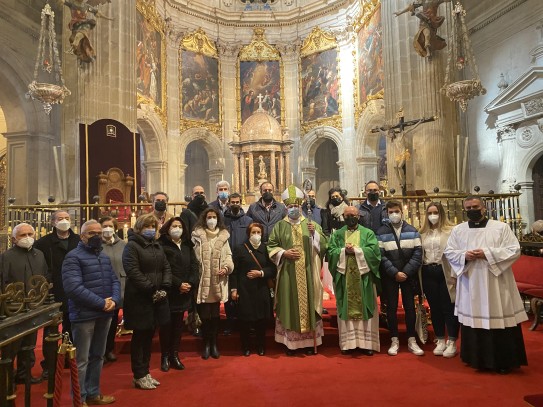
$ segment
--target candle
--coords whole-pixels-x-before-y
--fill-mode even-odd
[[[294,179],[293,172],[291,172],[291,184],[294,184]]]
[[[125,242],[129,241],[128,240],[128,224],[125,223],[123,229],[123,237]]]
[[[130,227],[133,228],[136,222],[136,216],[134,212],[131,214],[131,218]]]

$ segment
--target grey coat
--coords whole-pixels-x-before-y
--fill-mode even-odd
[[[102,253],[106,254],[110,258],[113,269],[116,275],[120,282],[121,286],[121,301],[116,307],[121,308],[123,304],[124,295],[126,280],[126,273],[124,269],[122,258],[123,252],[126,245],[126,242],[118,237],[116,234],[113,234],[114,239],[113,243],[109,243],[103,242],[103,249]]]

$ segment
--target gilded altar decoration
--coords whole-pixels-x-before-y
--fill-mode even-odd
[[[342,130],[339,78],[339,55],[337,41],[333,35],[315,27],[304,41],[301,48],[299,68],[300,76],[299,80],[300,92],[300,109],[302,120],[301,126],[304,134],[316,127],[323,126],[330,126]]]
[[[203,127],[215,134],[221,134],[221,117],[222,111],[220,101],[221,97],[220,74],[220,67],[217,48],[201,28],[192,33],[185,35],[181,41],[179,53],[180,107],[180,130],[182,134],[185,130],[195,127]]]
[[[29,277],[26,282],[15,282],[7,284],[0,295],[0,300],[2,304],[2,314],[8,316],[13,316],[23,312],[37,308],[45,302],[49,294],[52,284],[48,283],[45,277],[40,275],[34,275]]]
[[[353,51],[355,68],[355,74],[353,82],[355,91],[355,116],[357,122],[370,101],[384,98],[384,73],[382,53],[382,29],[380,0],[370,0],[364,4],[354,26],[357,33],[354,39],[356,42],[356,50]]]
[[[264,37],[265,29],[255,26],[251,43],[241,48],[238,57],[238,84],[237,88],[238,112],[238,130],[257,109],[261,105],[265,112],[284,127],[284,106],[283,99],[284,77],[283,65],[280,52],[273,46],[268,43]]]
[[[148,104],[153,106],[155,112],[159,115],[164,126],[166,126],[166,49],[165,24],[161,17],[157,13],[154,0],[138,0],[136,5],[137,13],[137,23],[136,72],[137,104]]]

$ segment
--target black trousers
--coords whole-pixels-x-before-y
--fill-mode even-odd
[[[381,278],[383,292],[387,302],[387,314],[388,326],[391,337],[398,337],[398,321],[397,317],[398,299],[398,289],[401,291],[403,307],[405,312],[405,319],[408,337],[416,337],[415,328],[416,316],[414,304],[414,298],[415,294],[411,280],[409,277],[406,281],[399,283],[387,275],[386,275]]]
[[[35,363],[35,355],[34,350],[22,350],[23,347],[33,347],[36,345],[37,337],[37,332],[29,334],[5,347],[2,352],[3,353],[2,358],[5,359],[9,358],[16,362],[16,370],[14,374],[16,379],[24,379]]]
[[[107,354],[111,352],[114,352],[115,346],[115,338],[118,325],[119,309],[116,309],[114,312],[110,326],[110,327],[107,338],[106,345],[105,354]]]
[[[257,344],[258,347],[264,347],[266,323],[268,321],[265,319],[262,319],[254,321],[239,320],[240,332],[241,346],[243,351],[250,349],[250,329],[254,328],[256,332]]]
[[[149,374],[149,369],[151,354],[152,339],[154,335],[154,329],[144,330],[140,330],[134,329],[133,331],[131,343],[131,367],[135,379],[139,379]]]
[[[182,334],[183,322],[185,311],[178,312],[170,312],[170,323],[160,326],[159,331],[159,335],[161,351],[162,355],[166,355],[173,356],[173,353],[179,352],[181,338]]]

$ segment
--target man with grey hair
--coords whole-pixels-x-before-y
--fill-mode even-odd
[[[520,257],[520,245],[511,228],[505,223],[487,218],[485,204],[480,196],[469,196],[462,202],[469,220],[453,228],[444,253],[457,280],[455,312],[461,325],[461,360],[473,368],[481,370],[489,369],[503,374],[528,363],[520,324],[528,319],[513,274],[512,265]]]
[[[100,389],[100,378],[108,333],[114,310],[121,300],[120,283],[113,269],[110,258],[102,252],[102,225],[95,220],[89,220],[82,225],[81,232],[81,240],[76,248],[66,255],[62,268],[62,277],[64,288],[68,301],[69,312],[72,325],[73,342],[77,349],[76,356],[81,394],[81,402],[90,405],[101,405],[114,403],[115,397],[101,394]]]
[[[209,207],[216,209],[223,217],[225,212],[228,207],[229,193],[230,189],[230,185],[226,180],[222,180],[216,183],[216,187],[217,195],[217,199],[209,204]]]
[[[25,295],[29,290],[30,278],[38,275],[46,277],[48,269],[43,253],[33,247],[34,243],[35,230],[29,223],[20,223],[13,228],[12,235],[13,246],[8,250],[0,255],[0,266],[3,290],[8,284],[20,282],[24,283],[24,289]],[[17,355],[17,369],[14,375],[14,379],[16,383],[25,383],[26,378],[35,362],[35,357],[33,349],[35,347],[37,338],[37,332],[26,336],[10,345],[5,348],[3,357],[15,358]],[[28,349],[30,346],[30,358],[26,359],[24,353],[20,351],[23,347]],[[29,377],[32,384],[41,382],[40,378]]]

